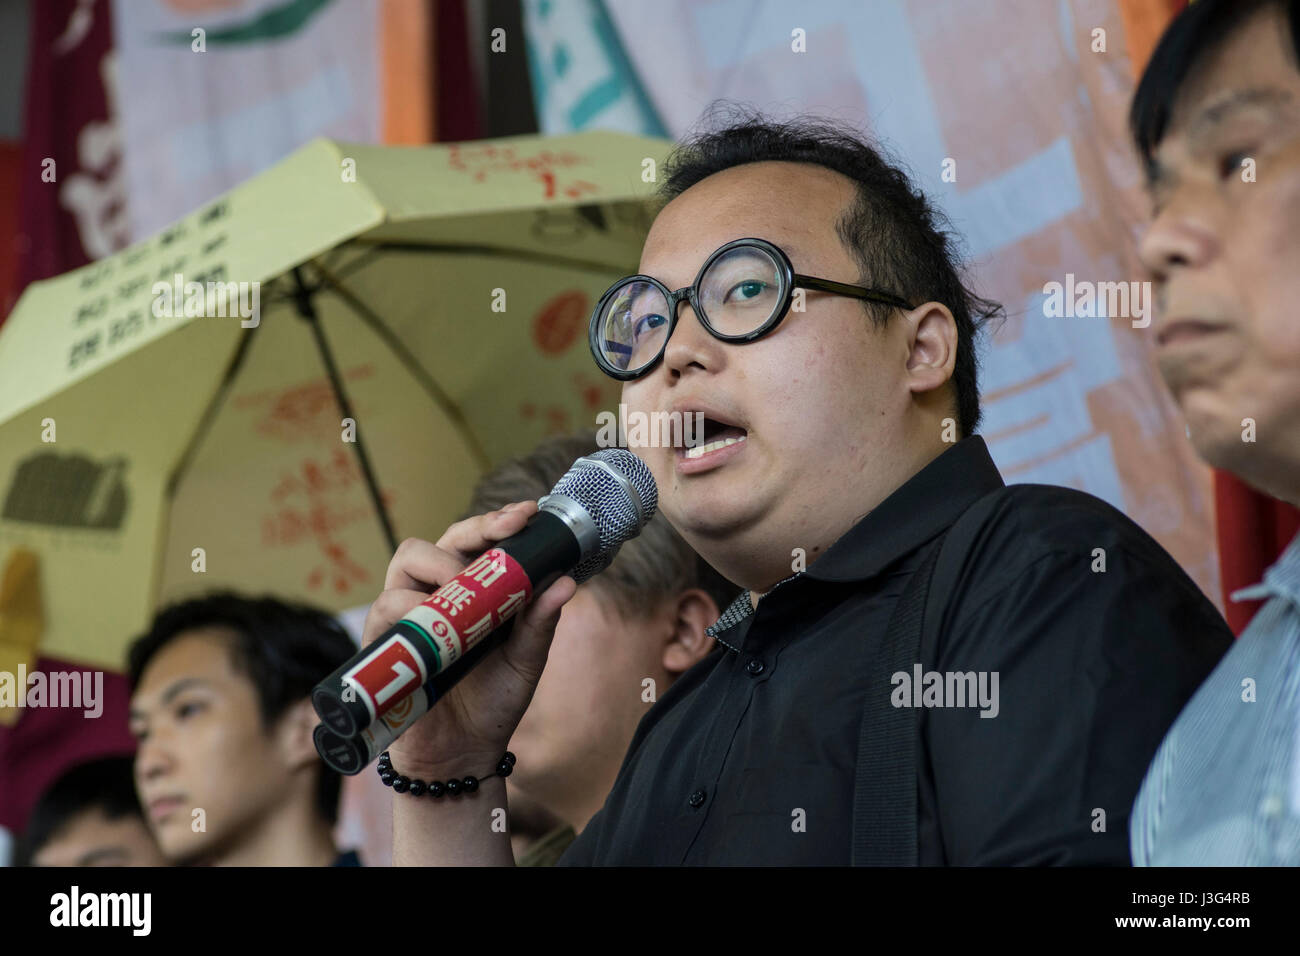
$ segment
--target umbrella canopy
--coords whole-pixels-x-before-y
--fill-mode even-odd
[[[546,434],[595,425],[595,413],[616,403],[616,391],[590,361],[584,331],[594,299],[617,277],[635,270],[652,213],[653,174],[670,143],[601,131],[553,138],[529,137],[425,147],[376,147],[317,140],[154,237],[106,259],[29,288],[0,332],[0,574],[40,590],[41,654],[120,669],[125,648],[161,603],[222,586],[308,601],[335,611],[363,603],[379,592],[395,539],[436,535],[463,510],[472,484],[485,468],[528,449]],[[17,643],[0,614],[0,650]]]

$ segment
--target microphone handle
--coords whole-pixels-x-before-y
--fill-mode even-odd
[[[526,605],[534,593],[543,589],[561,574],[573,569],[582,558],[577,536],[566,522],[551,511],[541,511],[519,532],[490,549],[314,688],[311,703],[322,723],[338,737],[354,738],[418,691]]]
[[[318,753],[326,764],[339,773],[351,776],[361,772],[451,690],[482,659],[509,636],[513,622],[507,621],[474,646],[460,659],[437,675],[407,698],[410,706],[396,708],[375,720],[358,734],[351,737],[341,736],[322,724],[315,728],[313,739]]]

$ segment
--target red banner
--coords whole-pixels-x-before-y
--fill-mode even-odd
[[[21,242],[19,262],[19,288],[32,281],[57,275],[123,248],[127,243],[127,223],[120,137],[116,120],[112,84],[113,56],[112,21],[110,0],[98,0],[87,6],[72,0],[52,0],[30,5],[31,31],[22,167]]]

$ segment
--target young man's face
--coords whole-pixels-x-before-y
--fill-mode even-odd
[[[1156,275],[1160,316],[1156,327],[1159,369],[1185,416],[1195,448],[1213,465],[1236,472],[1263,489],[1296,500],[1300,456],[1300,74],[1283,37],[1283,18],[1270,11],[1254,16],[1194,67],[1181,88],[1169,129],[1155,153],[1158,171],[1153,186],[1155,217],[1139,248],[1144,263]],[[1246,418],[1254,420],[1254,443],[1243,439]]]
[[[158,651],[145,668],[131,701],[131,730],[139,741],[135,767],[137,787],[144,812],[164,853],[176,862],[201,860],[259,824],[284,797],[290,767],[273,733],[263,728],[257,691],[249,677],[235,668],[232,653],[233,634],[220,628],[184,631]]]
[[[32,857],[33,865],[44,867],[76,867],[165,866],[167,862],[142,818],[130,813],[112,819],[100,807],[93,807],[80,813],[59,828]]]
[[[862,513],[910,474],[903,417],[911,399],[904,375],[908,352],[903,323],[894,321],[878,331],[858,300],[808,290],[803,313],[792,310],[772,333],[752,343],[732,344],[711,337],[685,302],[661,363],[647,375],[624,385],[623,398],[631,412],[699,411],[733,426],[742,442],[691,461],[680,448],[636,448],[658,484],[660,510],[688,542],[727,577],[747,587],[762,588],[790,574],[792,548],[803,547],[808,564],[846,528],[846,509]],[[784,250],[799,273],[857,285],[861,271],[835,232],[835,224],[855,199],[855,183],[836,173],[808,163],[763,162],[734,167],[704,179],[669,203],[657,217],[644,244],[640,270],[675,290],[690,284],[708,255],[726,242],[745,237],[765,238]]]

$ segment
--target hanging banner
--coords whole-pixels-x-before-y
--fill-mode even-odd
[[[380,25],[376,0],[119,0],[112,5],[119,67],[119,87],[132,242],[149,236],[271,165],[318,135],[365,143],[379,142],[383,115],[378,61]]]

